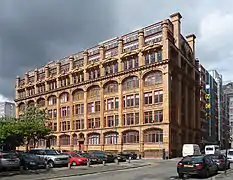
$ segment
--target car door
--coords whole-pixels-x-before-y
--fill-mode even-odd
[[[209,161],[209,165],[211,173],[215,172],[217,168],[217,165],[216,164],[211,157],[208,157]]]

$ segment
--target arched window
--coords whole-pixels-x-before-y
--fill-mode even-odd
[[[58,137],[54,136],[50,138],[50,146],[57,146],[57,138]]]
[[[69,146],[70,144],[70,136],[68,135],[64,135],[60,136],[60,145],[63,146]]]
[[[73,144],[74,146],[78,145],[78,139],[76,134],[74,134],[73,137]]]
[[[124,80],[123,85],[123,90],[131,90],[139,87],[139,81],[138,77],[134,76],[130,76],[132,77],[128,77],[128,78]]]
[[[48,99],[48,104],[51,105],[56,105],[57,101],[57,98],[54,94],[52,97],[51,95]]]
[[[108,83],[104,88],[104,93],[111,93],[118,92],[118,84],[115,80],[114,82]]]
[[[40,139],[38,142],[38,146],[41,147],[45,147],[46,145],[46,141],[44,139]]]
[[[158,84],[162,83],[162,72],[160,71],[154,71],[156,72],[152,72],[146,75],[145,77],[144,84],[145,86],[149,86]]]
[[[24,103],[20,103],[19,105],[19,109],[20,111],[24,111],[25,107],[25,104]]]
[[[45,99],[43,98],[41,98],[37,100],[38,107],[39,105],[40,107],[45,106]]]
[[[105,137],[105,144],[117,144],[118,133],[114,132],[109,132],[111,133],[106,133],[104,139]]]
[[[91,145],[98,145],[100,142],[100,135],[96,133],[94,134],[89,134],[88,137],[88,144]]]
[[[127,131],[123,133],[123,143],[139,143],[139,132],[137,131]]]
[[[97,97],[100,95],[100,88],[97,86],[93,86],[95,87],[91,87],[88,91],[87,94],[88,98]]]
[[[67,93],[62,93],[60,96],[60,103],[65,103],[69,101],[69,94]]]
[[[31,100],[29,101],[28,102],[28,106],[34,106],[35,104],[36,103],[32,100]]]
[[[163,130],[161,129],[148,129],[150,130],[146,130],[144,133],[144,142],[147,143],[152,143],[163,142]]]
[[[76,90],[73,94],[73,101],[83,100],[84,98],[84,91],[82,90]]]

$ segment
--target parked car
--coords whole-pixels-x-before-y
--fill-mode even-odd
[[[113,154],[101,151],[94,151],[90,153],[90,155],[97,158],[101,160],[101,162],[106,161],[104,162],[110,163],[115,161],[116,157],[116,156],[113,155]]]
[[[16,155],[15,153],[9,152],[0,152],[0,170],[10,169],[14,169],[17,168],[17,170],[20,166],[20,160]]]
[[[63,153],[69,155],[70,159],[70,164],[73,166],[82,165],[87,164],[88,159],[85,157],[83,157],[76,153],[72,152],[65,152],[67,153]]]
[[[218,168],[217,164],[208,156],[206,155],[194,155],[190,156],[187,156],[182,159],[177,165],[177,172],[179,176],[179,178],[183,178],[185,174],[188,175],[196,175],[207,178],[208,177],[211,175],[214,175],[218,173]]]
[[[221,170],[230,169],[230,164],[229,160],[227,160],[225,155],[219,154],[211,154],[213,155],[208,155],[217,165],[218,166],[218,170]]]
[[[102,163],[102,160],[99,158],[93,156],[88,153],[84,152],[82,153],[78,153],[79,155],[88,159],[88,160],[91,164],[95,164]]]
[[[227,158],[231,164],[232,162],[233,164],[233,149],[229,149],[227,154]]]
[[[34,154],[38,156],[42,157],[46,160],[49,167],[51,168],[57,165],[61,165],[68,166],[69,162],[69,157],[68,155],[60,154],[55,150],[53,149],[43,149],[37,148],[39,149],[31,149],[29,152],[29,153]]]
[[[137,159],[137,154],[134,152],[122,152],[117,155],[123,156],[127,159],[129,159],[131,156],[131,159]]]
[[[17,154],[20,160],[20,165],[23,166],[25,170],[31,169],[32,170],[41,169],[45,169],[46,167],[46,161],[42,158],[38,156],[34,155],[36,154],[24,153],[19,153]]]
[[[119,162],[126,162],[127,158],[126,160],[126,157],[120,154],[119,153],[116,157]]]

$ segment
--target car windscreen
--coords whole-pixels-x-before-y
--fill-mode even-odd
[[[59,153],[57,151],[53,150],[44,150],[47,156],[48,155],[58,155]]]
[[[199,163],[203,162],[203,156],[189,156],[185,157],[182,161],[182,162],[186,162]]]
[[[211,157],[213,159],[223,159],[223,156],[217,155],[212,155],[208,156]]]
[[[229,151],[228,154],[229,155],[233,155],[233,151]]]
[[[78,154],[70,154],[71,156],[77,158],[78,157],[82,157]]]
[[[214,149],[210,147],[206,148],[207,151],[213,151]]]

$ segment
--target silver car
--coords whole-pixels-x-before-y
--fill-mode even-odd
[[[43,157],[47,162],[48,166],[52,168],[53,167],[56,165],[64,165],[68,166],[69,162],[70,162],[69,160],[69,156],[67,155],[59,154],[56,150],[52,149],[48,149],[44,148],[45,149],[39,148],[35,149],[31,149],[29,152],[29,153],[34,154],[38,156]]]
[[[6,152],[0,152],[0,169],[10,169],[19,168],[20,166],[20,160],[14,153]]]
[[[227,154],[227,158],[230,163],[233,163],[233,149],[229,149]]]

